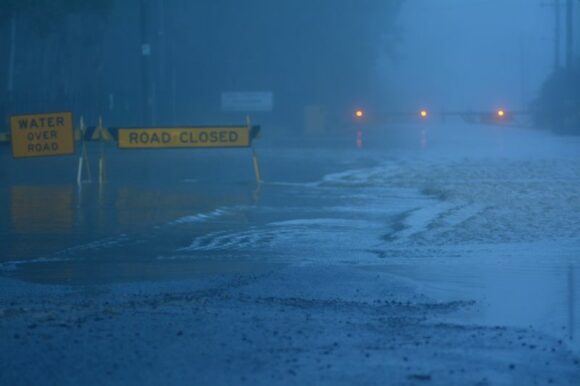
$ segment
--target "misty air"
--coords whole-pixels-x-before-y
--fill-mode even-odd
[[[477,386],[580,385],[580,0],[2,0],[0,10],[0,261],[0,385],[470,385]]]

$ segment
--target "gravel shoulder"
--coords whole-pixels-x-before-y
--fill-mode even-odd
[[[453,315],[478,307],[473,301],[435,302],[418,293],[406,283],[389,274],[354,267],[304,265],[283,267],[270,273],[158,284],[127,284],[89,289],[39,286],[38,291],[3,278],[3,285],[11,291],[0,297],[0,384],[47,384],[62,385],[85,384],[331,384],[454,385],[576,385],[580,375],[579,358],[570,352],[562,342],[531,329],[483,326],[446,321]]]

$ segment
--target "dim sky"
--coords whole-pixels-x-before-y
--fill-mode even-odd
[[[385,85],[396,109],[414,109],[418,104],[433,109],[470,109],[479,110],[503,106],[519,110],[536,97],[542,83],[553,69],[553,32],[554,20],[552,8],[541,5],[549,1],[535,0],[406,0],[402,8],[398,23],[402,41],[399,46],[396,61],[381,68]]]

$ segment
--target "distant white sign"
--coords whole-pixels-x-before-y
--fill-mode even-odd
[[[229,112],[267,112],[273,110],[273,92],[224,92],[221,96],[221,103],[222,111]]]

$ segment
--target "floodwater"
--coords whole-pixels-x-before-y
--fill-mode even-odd
[[[254,182],[250,150],[224,150],[193,152],[123,152],[107,148],[107,184],[85,183],[78,187],[74,181],[76,160],[9,160],[10,170],[0,186],[0,275],[32,283],[81,286],[128,282],[155,282],[212,276],[254,274],[289,265],[342,265],[357,270],[384,272],[407,280],[423,295],[442,301],[474,301],[477,307],[444,317],[473,324],[530,327],[564,340],[578,350],[580,326],[580,141],[522,129],[455,125],[429,127],[401,126],[401,133],[381,142],[377,131],[368,134],[368,144],[362,150],[347,142],[329,148],[313,142],[304,148],[265,141],[257,145],[264,181],[260,186]],[[90,152],[94,163],[98,151]]]

